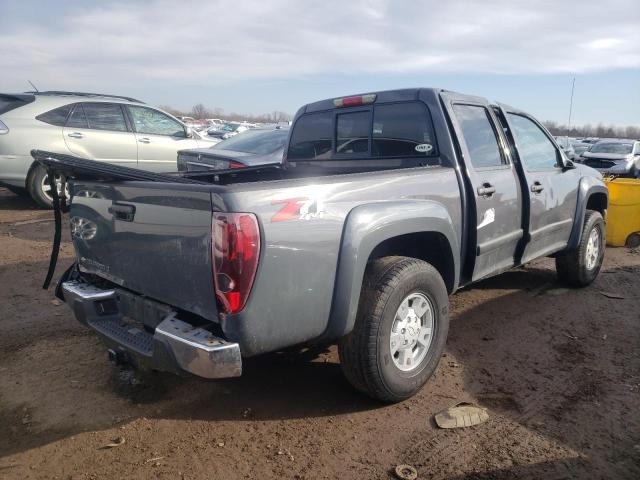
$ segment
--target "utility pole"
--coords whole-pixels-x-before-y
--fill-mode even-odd
[[[571,94],[570,101],[569,116],[568,121],[567,136],[570,136],[571,126],[572,109],[574,93],[575,83],[575,77],[574,75],[572,82]]]

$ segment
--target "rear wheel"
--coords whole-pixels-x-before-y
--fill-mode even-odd
[[[640,247],[640,233],[631,233],[626,240],[625,246],[629,248],[636,248]]]
[[[582,235],[580,243],[576,249],[560,256],[556,257],[556,267],[559,279],[565,283],[574,286],[586,286],[592,283],[597,276],[603,263],[606,241],[604,221],[601,214],[597,211],[587,210],[583,226]]]
[[[36,165],[31,171],[27,183],[29,193],[35,202],[42,208],[51,208],[52,206],[53,200],[47,172],[41,165]],[[62,176],[58,174],[55,179],[56,186],[59,194],[61,193]],[[65,193],[68,199],[68,187],[65,187]]]
[[[338,345],[342,371],[354,387],[373,398],[387,402],[397,402],[414,395],[428,380],[439,363],[445,344],[449,326],[448,307],[448,295],[444,282],[436,269],[425,261],[404,257],[386,257],[372,261],[366,270],[356,321],[352,332],[340,340]]]

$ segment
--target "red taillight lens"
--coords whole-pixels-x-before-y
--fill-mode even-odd
[[[229,167],[227,168],[234,169],[243,168],[248,166],[243,163],[235,161],[230,161],[229,163]]]
[[[374,103],[376,99],[376,94],[367,94],[358,96],[346,97],[334,99],[334,106],[339,108],[341,107],[345,107],[362,105]]]
[[[237,313],[244,308],[252,286],[257,268],[260,250],[260,236],[258,224],[255,215],[248,213],[214,213],[212,221],[212,252],[214,281],[216,295],[226,313]]]

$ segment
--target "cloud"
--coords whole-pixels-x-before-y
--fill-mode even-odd
[[[35,7],[29,21],[23,16],[13,21],[10,8],[0,14],[0,83],[23,84],[28,77],[58,88],[87,84],[110,86],[145,80],[169,81],[213,86],[244,80],[303,78],[310,75],[434,72],[545,73],[575,73],[640,67],[640,7],[636,0],[611,0],[606,3],[574,1],[470,1],[319,0],[173,1],[158,0],[143,2],[105,2],[95,5],[81,4],[42,11]]]

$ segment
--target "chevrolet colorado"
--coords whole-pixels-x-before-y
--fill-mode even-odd
[[[589,285],[598,274],[604,257],[607,190],[596,170],[570,162],[546,129],[528,113],[480,98],[438,89],[419,88],[388,91],[324,100],[303,106],[294,118],[282,163],[238,169],[173,174],[156,174],[39,151],[31,153],[50,173],[68,179],[71,198],[68,207],[63,197],[54,203],[58,226],[61,209],[68,209],[77,261],[60,279],[56,294],[71,306],[78,320],[95,330],[105,341],[113,359],[158,370],[216,378],[241,375],[243,358],[304,344],[337,342],[343,372],[355,388],[377,399],[393,403],[414,395],[434,372],[444,349],[449,325],[449,296],[461,287],[543,256],[554,256],[560,280],[575,286]],[[47,280],[55,268],[55,247]]]

